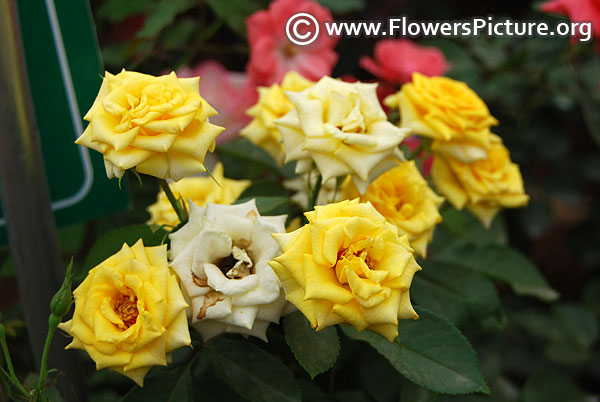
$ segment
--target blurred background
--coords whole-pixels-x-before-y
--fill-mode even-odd
[[[477,350],[493,396],[435,397],[413,384],[400,381],[382,382],[394,373],[381,357],[366,358],[381,374],[379,380],[362,378],[362,372],[341,374],[351,390],[355,379],[367,384],[359,400],[382,401],[477,400],[542,402],[553,401],[595,401],[600,393],[600,345],[598,341],[598,322],[600,311],[600,64],[598,40],[583,44],[564,38],[460,38],[416,40],[419,45],[440,48],[449,66],[446,76],[464,81],[481,96],[500,123],[494,130],[503,138],[514,162],[519,163],[531,202],[523,209],[505,211],[493,226],[494,233],[530,258],[561,297],[553,304],[515,295],[508,288],[496,285],[503,306],[491,323],[464,318],[457,323]],[[269,5],[267,0],[91,0],[91,9],[106,70],[115,74],[123,68],[158,75],[174,69],[183,75],[200,74],[202,96],[222,114],[216,123],[228,126],[228,139],[249,121],[243,111],[252,104],[255,87],[247,72],[250,48],[246,36],[245,18]],[[567,21],[566,17],[541,12],[539,3],[526,1],[436,0],[414,1],[320,0],[337,20],[384,20],[391,16],[407,15],[413,20],[456,20],[489,15],[524,20]],[[95,241],[112,229],[148,220],[147,206],[155,202],[158,189],[154,181],[145,179],[142,186],[131,180],[132,210],[59,229],[59,238],[65,262],[73,256],[80,279],[91,264],[89,254]],[[10,349],[16,359],[18,372],[25,376],[34,369],[8,247],[0,247],[0,306],[3,322],[7,323]],[[362,56],[372,56],[377,39],[361,38],[341,38],[334,50],[339,57],[331,75],[368,81],[378,80],[358,63]],[[92,401],[118,400],[130,387],[129,381],[105,370],[95,374],[90,366],[89,383]],[[444,231],[452,232],[456,219],[466,226],[472,223],[466,214],[451,215],[436,233],[436,244],[444,241]],[[226,175],[234,179],[254,172],[232,162],[225,165]],[[357,358],[374,352],[361,350]],[[241,99],[245,90],[251,91],[247,98]],[[392,88],[400,83],[383,83]]]

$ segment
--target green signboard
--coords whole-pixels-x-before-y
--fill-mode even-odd
[[[106,176],[102,156],[98,153],[74,144],[75,139],[82,133],[86,123],[81,119],[91,106],[100,87],[104,73],[100,57],[91,14],[87,0],[32,1],[18,0],[20,24],[29,80],[53,209],[57,225],[62,226],[87,220],[126,208],[130,205],[129,193],[125,187],[120,191],[116,180],[109,181]],[[0,244],[6,242],[6,220],[0,208]]]

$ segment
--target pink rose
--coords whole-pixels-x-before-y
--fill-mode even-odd
[[[244,112],[257,101],[258,97],[255,86],[248,79],[246,73],[228,71],[218,62],[210,60],[191,68],[185,67],[176,72],[179,77],[200,76],[199,90],[202,97],[217,110],[218,115],[210,118],[212,123],[227,128],[216,139],[217,144],[225,142],[237,136],[239,131],[250,122],[250,118]]]
[[[246,19],[247,34],[250,47],[250,57],[247,69],[252,80],[258,85],[269,86],[275,83],[280,83],[286,72],[293,70],[310,80],[317,81],[325,75],[330,75],[339,55],[333,50],[338,39],[327,36],[324,32],[323,21],[333,21],[330,11],[314,1],[302,0],[274,0],[269,6],[268,10],[259,10]],[[321,34],[314,42],[306,46],[299,46],[292,43],[286,36],[286,24],[289,17],[300,12],[310,13],[319,23]]]
[[[374,49],[375,60],[365,55],[359,59],[359,65],[380,79],[395,84],[401,84],[410,81],[414,71],[429,76],[443,75],[449,68],[448,64],[442,52],[438,48],[420,46],[407,39],[385,39],[377,42]]]
[[[548,13],[553,13],[567,16],[572,21],[582,22],[583,21],[591,21],[592,25],[592,33],[594,37],[600,37],[600,31],[594,27],[600,26],[600,1],[596,0],[551,0],[541,5],[541,10]],[[576,34],[573,39],[575,40],[582,35]]]

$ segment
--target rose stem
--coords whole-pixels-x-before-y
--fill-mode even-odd
[[[161,188],[162,188],[175,211],[181,223],[185,223],[187,221],[188,217],[186,212],[181,206],[178,202],[173,193],[168,183],[163,179],[159,179],[158,181]]]

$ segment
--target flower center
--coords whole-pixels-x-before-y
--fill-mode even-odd
[[[117,299],[114,306],[114,310],[116,313],[122,320],[126,328],[130,327],[136,322],[139,312],[137,306],[137,296],[133,293],[129,295],[121,294]]]
[[[282,48],[282,52],[285,58],[291,59],[292,58],[296,55],[298,51],[297,47],[290,43],[288,43]]]
[[[237,246],[233,246],[231,254],[217,261],[215,265],[221,270],[224,275],[231,279],[241,279],[249,275],[254,274],[253,262],[252,261],[246,250]]]

